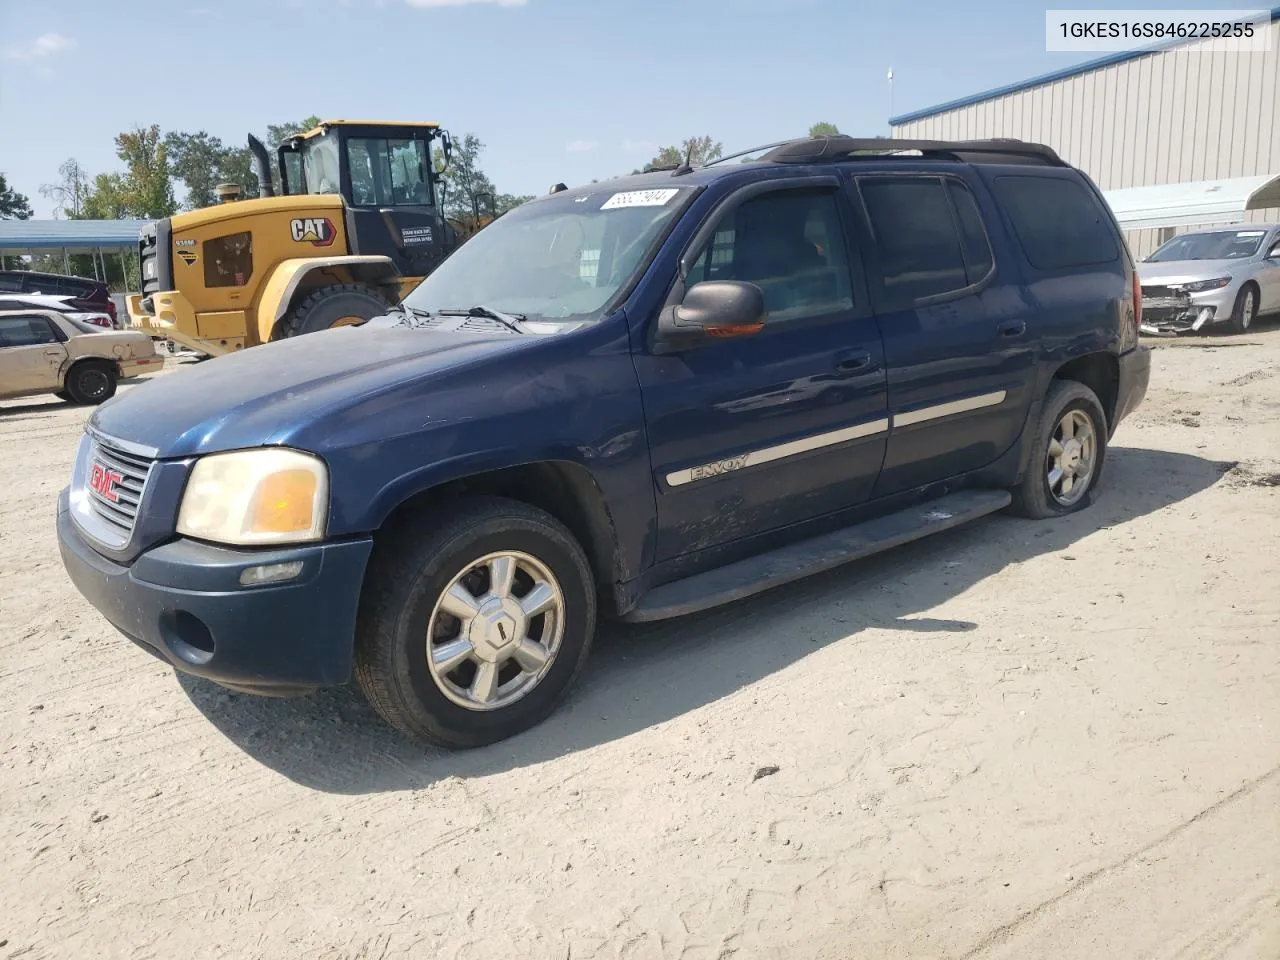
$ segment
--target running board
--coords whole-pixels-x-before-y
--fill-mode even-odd
[[[622,618],[630,623],[659,620],[697,612],[740,599],[942,531],[948,530],[1006,507],[1013,500],[1007,491],[965,490],[928,501],[903,510],[658,587],[642,596],[636,606]]]

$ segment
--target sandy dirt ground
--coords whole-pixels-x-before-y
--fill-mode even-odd
[[[1001,516],[702,616],[646,627],[608,628],[576,694],[539,729],[490,749],[460,754],[426,752],[386,729],[352,689],[285,702],[239,696],[176,674],[118,636],[75,592],[61,569],[53,533],[54,497],[66,480],[85,411],[40,398],[0,406],[0,960],[55,958],[503,958],[995,958],[1236,960],[1280,955],[1280,333],[1274,323],[1248,336],[1157,342],[1152,391],[1140,413],[1121,426],[1093,507],[1065,521],[1034,523]]]

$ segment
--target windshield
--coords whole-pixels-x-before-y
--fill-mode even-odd
[[[695,189],[686,187],[654,190],[579,192],[536,201],[511,211],[480,231],[430,274],[404,301],[410,307],[431,312],[480,306],[533,319],[560,320],[596,319],[644,264],[651,249],[690,199]]]
[[[305,141],[301,148],[304,173],[307,192],[311,194],[340,194],[340,173],[337,135],[320,135]]]
[[[1148,262],[1233,259],[1245,259],[1257,254],[1266,231],[1258,230],[1242,230],[1182,235],[1175,237],[1159,248],[1148,258]]]

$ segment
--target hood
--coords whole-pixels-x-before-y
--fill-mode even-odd
[[[1154,262],[1150,263],[1144,262],[1138,264],[1138,272],[1142,282],[1158,282],[1166,285],[1193,282],[1234,275],[1236,271],[1252,262],[1247,259],[1231,259],[1229,260],[1197,260]]]
[[[108,435],[156,449],[159,458],[173,458],[257,446],[286,443],[289,436],[327,416],[402,384],[466,367],[491,358],[518,351],[541,337],[443,333],[401,328],[346,327],[254,347],[243,352],[201,362],[158,377],[101,405],[90,419],[90,425]]]

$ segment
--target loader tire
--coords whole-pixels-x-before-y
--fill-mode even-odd
[[[271,339],[278,340],[342,326],[360,325],[375,317],[385,314],[390,306],[389,300],[377,289],[363,283],[326,285],[311,292],[298,303],[277,323]]]

